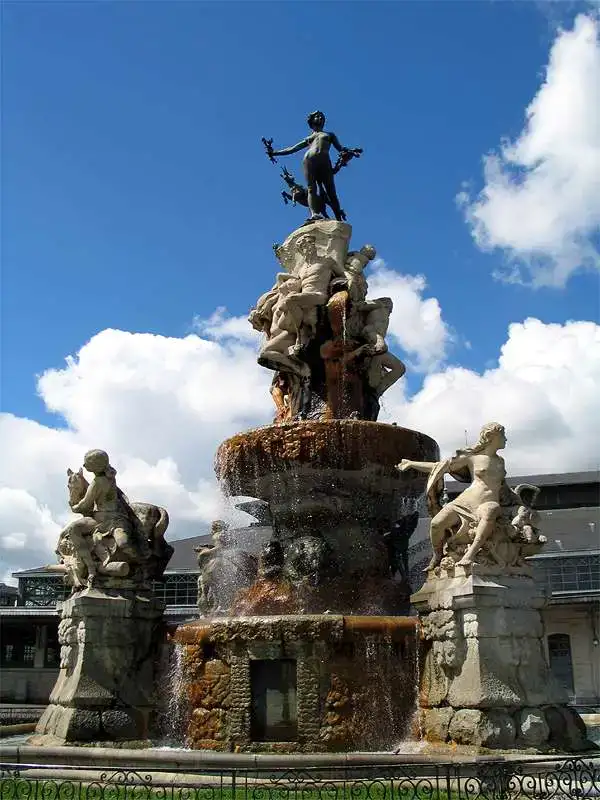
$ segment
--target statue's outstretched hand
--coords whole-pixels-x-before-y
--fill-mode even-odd
[[[405,472],[406,471],[412,467],[412,463],[410,460],[406,459],[402,459],[402,461],[397,465],[397,469],[401,472]]]
[[[266,153],[268,157],[272,163],[277,163],[274,156],[273,139],[267,139],[263,136],[262,141],[265,147]]]

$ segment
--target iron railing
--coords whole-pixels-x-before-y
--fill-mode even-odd
[[[424,759],[418,763],[408,762],[391,763],[375,756],[353,763],[350,754],[345,763],[294,767],[292,756],[287,767],[280,756],[280,766],[269,766],[269,759],[257,759],[254,766],[217,768],[217,763],[170,767],[148,761],[145,767],[111,769],[35,764],[0,764],[0,800],[568,800],[578,798],[600,797],[600,760],[595,758],[511,759],[472,759],[460,762],[434,762]]]

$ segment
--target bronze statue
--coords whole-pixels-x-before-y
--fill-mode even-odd
[[[346,220],[346,215],[340,206],[335,187],[334,175],[354,157],[359,157],[362,152],[360,148],[343,148],[334,132],[324,132],[325,116],[322,111],[315,111],[308,116],[307,121],[312,133],[294,146],[278,150],[273,149],[272,139],[262,139],[267,155],[274,164],[275,157],[289,155],[308,147],[303,159],[304,173],[307,185],[306,189],[295,182],[286,169],[284,178],[290,187],[296,190],[289,199],[307,205],[311,213],[311,221],[327,218],[325,207],[329,206],[337,220]],[[336,166],[332,165],[329,154],[331,145],[340,153]],[[289,181],[290,177],[294,184]]]

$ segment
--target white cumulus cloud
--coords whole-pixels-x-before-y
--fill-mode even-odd
[[[234,339],[241,341],[255,344],[257,351],[261,336],[248,322],[248,318],[243,316],[235,317],[229,316],[225,307],[218,307],[212,315],[207,319],[196,318],[194,321],[194,328],[198,334],[207,336],[218,341],[226,339]]]
[[[387,296],[393,300],[394,308],[390,319],[389,334],[396,339],[402,349],[415,363],[410,365],[422,372],[430,370],[444,360],[453,337],[449,327],[443,319],[440,305],[437,299],[433,297],[427,298],[423,296],[427,286],[426,279],[421,275],[402,274],[389,268],[383,260],[377,259],[368,278],[369,289],[368,298]]]
[[[600,47],[598,16],[581,14],[576,19],[572,29],[560,31],[551,49],[544,82],[527,109],[525,125],[516,142],[504,141],[496,152],[484,157],[484,187],[475,199],[465,191],[458,196],[477,246],[485,250],[500,249],[507,257],[507,266],[496,276],[505,280],[527,283],[537,286],[563,286],[576,269],[600,267],[598,236],[600,229]]]
[[[11,582],[11,571],[25,566],[39,566],[55,559],[52,555],[61,527],[53,517],[49,508],[39,503],[35,497],[24,489],[0,487],[0,582]]]
[[[69,427],[55,428],[9,414],[0,414],[0,436],[3,457],[0,462],[0,555],[4,571],[55,561],[53,550],[61,527],[71,518],[67,502],[66,469],[80,467],[84,452],[91,447],[106,448],[117,471],[119,483],[130,498],[166,506],[172,519],[168,537],[179,538],[204,532],[210,520],[227,513],[214,479],[213,458],[219,442],[238,431],[269,421],[272,405],[268,390],[271,375],[256,364],[256,349],[241,341],[213,342],[192,334],[184,339],[106,329],[92,338],[62,369],[48,369],[38,380],[38,390],[47,408],[59,414]]]
[[[268,391],[272,373],[256,365],[256,341],[244,335],[237,339],[224,311],[210,322],[217,342],[195,335],[180,338],[107,330],[96,335],[59,369],[49,369],[38,380],[38,390],[47,407],[60,415],[66,426],[54,427],[8,414],[0,415],[0,557],[2,581],[14,570],[53,562],[58,532],[71,517],[67,502],[66,467],[78,468],[87,448],[106,448],[117,471],[119,484],[131,499],[166,506],[172,521],[167,537],[180,538],[204,532],[211,519],[232,513],[222,501],[214,478],[213,461],[218,444],[235,433],[271,421],[274,411]],[[479,373],[457,366],[438,367],[427,375],[420,391],[407,399],[402,380],[384,398],[385,418],[434,436],[445,454],[464,443],[464,428],[474,440],[479,425],[493,418],[505,423],[509,434],[507,460],[510,472],[542,472],[585,469],[595,464],[600,445],[596,408],[600,369],[600,328],[589,321],[550,325],[532,319],[511,326],[495,367]],[[379,263],[371,274],[371,296],[391,295],[396,303],[390,329],[397,342],[419,361],[442,361],[450,336],[436,300],[423,297],[423,279],[398,275]],[[415,326],[424,342],[420,347],[411,328]]]
[[[498,421],[507,427],[508,445],[505,455],[509,472],[515,475],[586,470],[598,468],[600,448],[600,416],[597,412],[597,399],[600,382],[600,326],[590,322],[578,321],[561,324],[545,324],[536,318],[510,324],[507,340],[501,348],[497,366],[480,373],[454,365],[427,376],[420,391],[408,399],[395,386],[385,404],[387,417],[406,427],[418,429],[434,437],[439,443],[442,453],[448,455],[465,444],[465,435],[470,444],[475,441],[480,428],[485,422]]]

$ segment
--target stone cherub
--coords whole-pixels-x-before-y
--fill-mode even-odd
[[[352,251],[348,253],[344,266],[344,273],[349,299],[351,303],[360,303],[366,300],[368,285],[364,274],[364,270],[370,261],[376,257],[376,250],[372,245],[368,244],[362,247],[359,251]]]
[[[537,525],[539,521],[539,514],[532,508],[523,505],[518,507],[517,512],[511,523],[516,530],[518,530],[524,541],[529,542],[535,541],[538,537],[537,529]]]
[[[210,564],[225,546],[230,545],[229,526],[222,520],[214,520],[211,525],[211,531],[212,543],[196,549],[198,566],[200,570],[200,575],[198,581],[198,605],[203,610],[211,610],[218,606],[211,580],[212,574]]]
[[[370,301],[366,301],[360,304],[359,309],[365,316],[365,320],[362,335],[370,347],[370,362],[368,367],[367,376],[368,383],[377,400],[395,383],[405,374],[406,368],[403,362],[389,351],[385,339],[388,330],[390,316],[393,309],[393,303],[391,298],[384,297]]]
[[[311,213],[311,220],[319,220],[324,218],[323,211],[326,204],[331,208],[336,219],[343,221],[346,217],[338,201],[334,177],[336,170],[331,162],[329,153],[332,146],[339,152],[343,162],[347,163],[353,157],[358,157],[363,151],[359,148],[352,149],[343,147],[334,133],[324,131],[325,115],[320,110],[309,114],[307,121],[312,132],[295,145],[279,150],[272,149],[272,140],[262,139],[269,157],[273,162],[275,156],[286,156],[307,148],[303,161],[304,174],[307,185],[307,194],[306,201]]]
[[[354,270],[348,279],[349,295],[355,299],[350,305],[350,312],[346,326],[349,336],[363,342],[357,350],[352,354],[354,358],[361,356],[364,365],[366,406],[365,415],[367,419],[376,420],[379,412],[379,401],[382,395],[405,374],[406,368],[403,362],[389,350],[385,339],[389,326],[389,321],[393,306],[391,298],[384,297],[365,301],[366,289],[366,281],[359,275],[358,270]],[[364,282],[364,288],[361,284],[360,276]]]
[[[517,511],[510,523],[513,531],[513,540],[521,542],[524,555],[533,555],[537,553],[540,545],[546,544],[547,538],[540,531],[541,521],[540,514],[533,508],[540,491],[539,487],[526,484],[520,484],[514,488],[513,492],[522,504],[518,506]]]
[[[68,470],[69,503],[73,512],[83,516],[65,527],[59,538],[56,550],[62,562],[52,568],[66,574],[75,589],[93,585],[97,578],[117,579],[131,576],[132,570],[140,580],[160,578],[174,549],[163,540],[169,519],[164,509],[145,503],[131,504],[116,483],[116,470],[111,466],[107,453],[102,450],[89,450],[84,457],[83,467],[94,475],[90,484],[83,474],[83,468],[76,472]]]
[[[276,408],[276,414],[274,422],[278,424],[291,420],[292,415],[291,398],[291,389],[289,380],[285,372],[277,371],[274,375],[270,389],[270,393]]]
[[[398,380],[405,374],[406,368],[402,361],[389,351],[385,339],[389,326],[389,321],[393,308],[393,301],[388,297],[366,300],[368,286],[364,273],[365,266],[376,256],[376,249],[371,245],[366,245],[358,251],[349,252],[344,267],[345,279],[350,305],[350,312],[347,326],[349,335],[361,339],[365,342],[354,355],[366,355],[366,377],[371,396],[369,406],[373,407],[369,417],[376,418],[379,410],[379,398]]]

